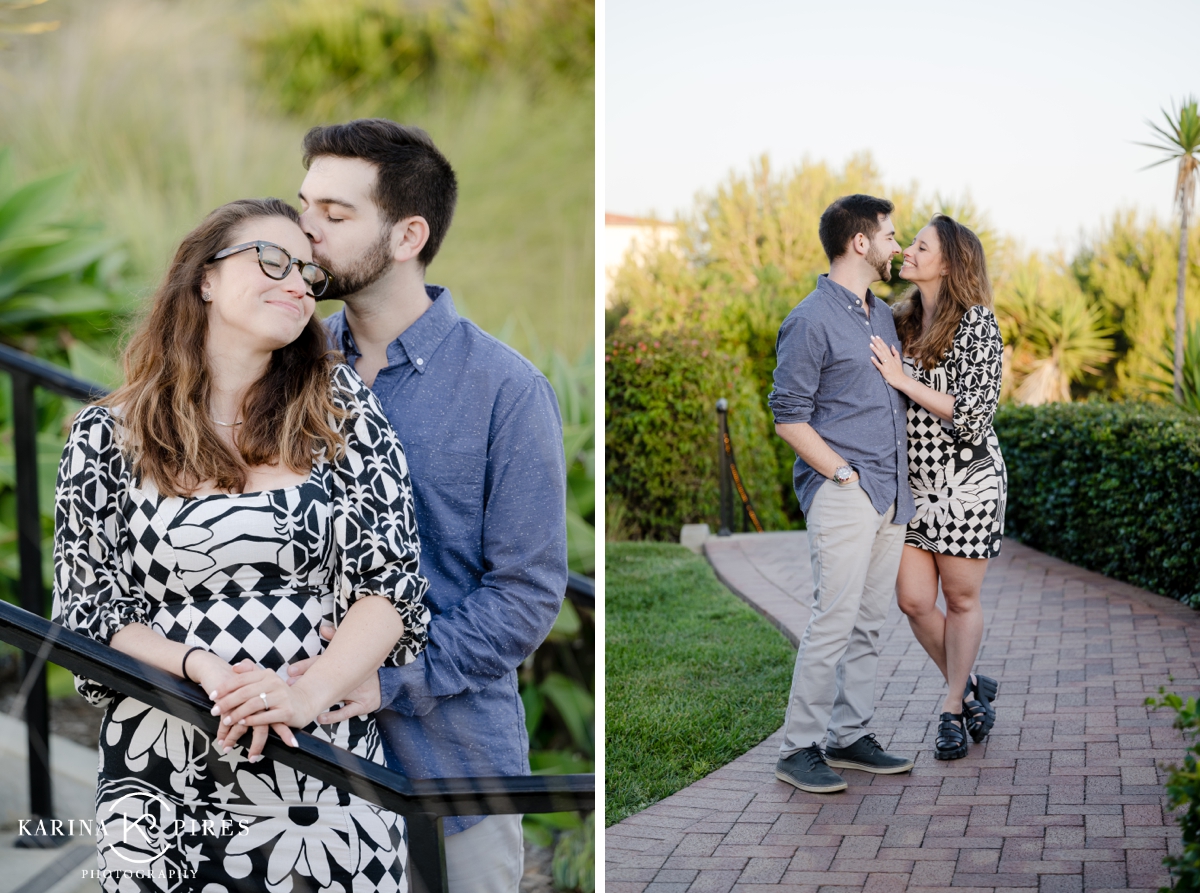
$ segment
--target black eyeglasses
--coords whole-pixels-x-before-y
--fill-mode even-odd
[[[253,248],[257,250],[258,262],[263,273],[271,279],[282,280],[286,278],[294,265],[298,267],[302,278],[309,287],[310,294],[317,299],[323,295],[333,277],[330,272],[318,264],[301,260],[292,256],[282,247],[266,241],[259,240],[234,246],[220,251],[210,259],[210,263]]]

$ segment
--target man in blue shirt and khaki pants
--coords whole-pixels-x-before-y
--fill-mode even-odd
[[[326,321],[335,343],[379,399],[403,445],[411,474],[431,617],[427,649],[411,665],[382,669],[340,709],[318,718],[323,723],[376,711],[390,767],[414,778],[529,775],[528,746],[516,669],[546,637],[556,618],[566,586],[565,463],[558,403],[549,382],[529,361],[458,314],[447,288],[425,284],[425,273],[449,228],[457,194],[455,172],[424,131],[379,118],[311,129],[303,143],[307,175],[301,187],[302,224],[311,241],[315,259],[334,273],[328,296],[343,299],[346,307]],[[445,820],[447,874],[451,893],[516,893],[524,867],[520,815],[451,817]]]
[[[871,361],[870,338],[879,335],[887,344],[900,348],[890,308],[870,292],[872,282],[890,279],[890,260],[900,252],[891,218],[892,202],[863,194],[838,198],[821,215],[819,233],[831,270],[782,323],[777,342],[777,365],[770,402],[778,433],[797,453],[793,475],[795,492],[806,517],[814,586],[812,612],[798,649],[776,777],[806,792],[831,793],[847,789],[847,784],[831,767],[887,774],[911,771],[913,760],[888,753],[867,728],[873,714],[879,638],[894,593],[906,528],[916,510],[908,480],[905,399],[883,379]]]

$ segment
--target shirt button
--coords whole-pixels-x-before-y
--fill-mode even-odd
[[[424,362],[423,358],[417,358],[415,362],[419,366],[423,365]]]

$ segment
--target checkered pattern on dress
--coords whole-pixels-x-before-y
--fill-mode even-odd
[[[907,356],[904,364],[912,377],[937,391],[955,395],[953,422],[946,422],[912,400],[907,415],[909,473],[917,512],[906,532],[906,543],[935,553],[972,558],[992,558],[1000,553],[1007,488],[1006,471],[991,421],[997,407],[1001,382],[1003,345],[996,319],[990,310],[978,304],[967,311],[960,322],[951,349],[938,365],[928,370]]]

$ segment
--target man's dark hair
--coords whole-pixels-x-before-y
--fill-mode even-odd
[[[846,253],[849,243],[859,232],[871,240],[881,227],[880,217],[893,213],[894,204],[889,200],[862,194],[854,194],[839,198],[826,208],[821,216],[819,224],[819,237],[826,255],[831,262]]]
[[[314,158],[325,156],[362,159],[376,165],[377,176],[373,197],[389,227],[405,217],[422,216],[429,224],[429,237],[417,259],[427,268],[439,249],[452,220],[457,197],[456,176],[451,166],[424,130],[379,118],[353,120],[344,124],[314,127],[306,135],[302,144],[304,165],[306,170]]]

